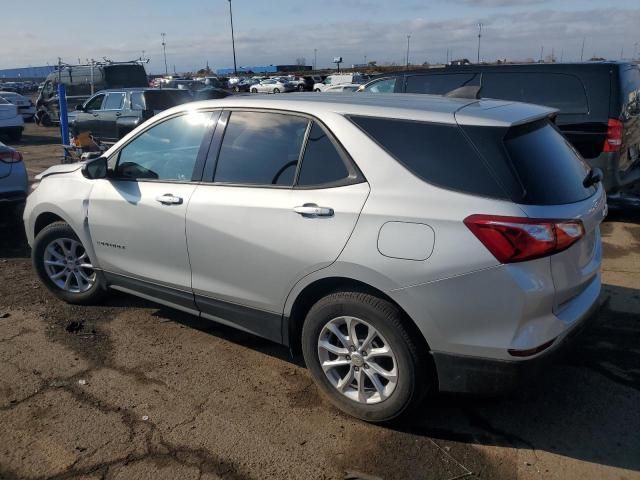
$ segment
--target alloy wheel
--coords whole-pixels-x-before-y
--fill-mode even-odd
[[[96,283],[96,273],[84,247],[79,241],[69,238],[58,238],[49,243],[44,251],[44,263],[45,271],[50,280],[58,287],[66,292],[75,293],[82,293],[87,291]]]
[[[364,404],[374,404],[382,402],[394,392],[398,382],[397,361],[389,343],[373,326],[361,319],[350,316],[341,316],[331,320],[323,327],[318,339],[318,354],[321,367],[330,383],[343,395],[352,400]]]

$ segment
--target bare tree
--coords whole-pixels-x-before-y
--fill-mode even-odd
[[[300,57],[296,58],[296,65],[298,66],[302,66],[306,65],[306,58],[304,57]]]

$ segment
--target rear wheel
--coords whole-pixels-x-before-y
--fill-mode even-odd
[[[280,93],[280,90],[278,88],[274,88],[273,91],[274,94],[276,94]]]
[[[255,88],[251,88],[251,93],[258,93],[258,90]]]
[[[298,88],[297,88],[299,92],[303,92],[304,90],[304,85],[298,85]]]
[[[313,91],[318,92],[322,91],[321,90],[317,88]]]
[[[305,361],[317,385],[335,406],[353,416],[371,422],[385,422],[400,416],[426,391],[427,383],[425,352],[420,352],[404,325],[403,314],[396,306],[385,300],[366,293],[356,292],[338,292],[321,299],[310,310],[303,326],[302,345]]]
[[[100,277],[95,270],[86,250],[73,230],[67,223],[57,222],[49,225],[39,232],[35,239],[32,255],[33,266],[44,285],[55,295],[66,302],[76,304],[90,304],[95,302],[103,296],[105,290]]]

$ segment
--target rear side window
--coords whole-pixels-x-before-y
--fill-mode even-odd
[[[341,156],[331,139],[321,127],[315,122],[310,131],[302,163],[300,169],[298,184],[300,186],[323,185],[338,182],[348,177],[349,173]]]
[[[440,74],[418,75],[409,76],[406,81],[406,93],[410,93],[433,94],[442,95],[466,85],[479,85],[478,75],[471,73],[458,73],[456,74]]]
[[[103,106],[103,110],[118,110],[122,109],[123,103],[126,94],[118,92],[119,93],[109,93]]]
[[[184,91],[172,90],[149,90],[144,92],[146,108],[149,110],[165,110],[177,105],[179,105],[190,101],[191,99],[189,92],[185,90]]]
[[[525,194],[520,203],[544,205],[573,203],[589,198],[595,191],[595,187],[584,188],[583,181],[589,172],[589,168],[565,138],[547,120],[512,129],[505,138],[505,145],[511,161],[524,188]]]
[[[585,87],[578,77],[569,74],[509,72],[499,73],[489,72],[482,75],[481,97],[516,101],[537,104],[557,108],[564,114],[581,114],[588,113],[588,105]]]
[[[425,181],[445,188],[483,196],[503,198],[508,196],[458,126],[401,120],[354,116],[350,118],[368,135],[411,172]]]
[[[214,177],[215,182],[243,184],[292,186],[305,135],[309,121],[302,117],[291,115],[261,112],[253,112],[233,111],[225,131],[218,159]]]

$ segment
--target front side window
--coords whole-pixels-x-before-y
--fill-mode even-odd
[[[86,105],[85,106],[85,110],[89,111],[100,110],[105,97],[105,95],[103,94],[98,94],[88,101]]]
[[[349,173],[341,156],[332,140],[324,130],[316,123],[314,123],[309,134],[300,170],[299,177],[297,184],[301,186],[321,185],[338,182],[348,177]]]
[[[243,184],[292,186],[302,146],[309,121],[302,117],[276,113],[235,111],[231,113],[224,135],[217,162],[214,178],[215,182]]]
[[[193,112],[169,119],[153,126],[127,144],[120,152],[115,171],[116,178],[176,181],[191,181],[197,158],[206,131],[211,125],[212,113]]]
[[[104,103],[103,110],[121,110],[124,102],[125,94],[120,92],[116,93],[110,93],[108,94]]]
[[[385,78],[387,79],[382,79],[369,83],[364,89],[365,92],[378,93],[394,93],[397,78]]]

